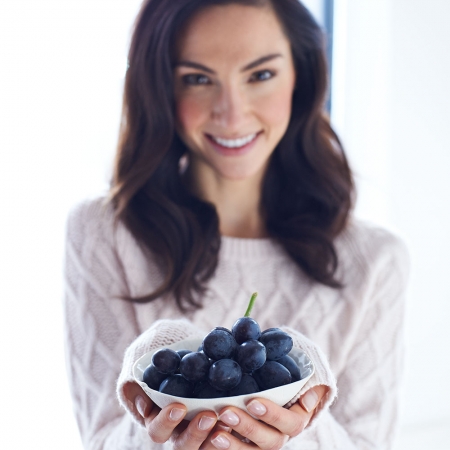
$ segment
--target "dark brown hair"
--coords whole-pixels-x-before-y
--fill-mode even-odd
[[[330,126],[324,107],[327,93],[327,66],[325,57],[323,33],[307,9],[297,0],[146,0],[136,21],[129,54],[129,63],[125,84],[122,122],[111,195],[117,218],[122,221],[152,258],[163,268],[165,279],[157,290],[133,301],[148,302],[168,293],[173,293],[180,308],[184,310],[201,306],[200,296],[217,266],[220,239],[218,217],[214,206],[201,200],[188,192],[180,179],[179,160],[188,150],[175,131],[173,80],[173,51],[178,33],[194,14],[207,6],[234,3],[256,6],[270,5],[275,12],[290,42],[297,76],[291,119],[286,133],[272,155],[264,181],[261,206],[265,216],[267,229],[271,237],[283,245],[287,253],[311,279],[332,287],[341,286],[335,277],[338,261],[333,240],[344,229],[352,204],[354,186],[351,173],[340,141]]]

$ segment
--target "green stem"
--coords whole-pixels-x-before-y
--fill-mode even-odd
[[[250,317],[251,312],[253,308],[257,295],[258,295],[256,291],[255,293],[252,294],[248,307],[245,313],[244,317]]]

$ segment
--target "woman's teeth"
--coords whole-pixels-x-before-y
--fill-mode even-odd
[[[225,139],[212,136],[211,137],[213,140],[222,146],[229,148],[237,148],[242,147],[247,144],[251,142],[256,136],[257,134],[255,133],[253,134],[242,138],[234,139]]]

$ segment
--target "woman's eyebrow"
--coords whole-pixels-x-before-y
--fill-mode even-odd
[[[174,67],[178,67],[182,66],[187,67],[198,69],[208,73],[215,74],[216,74],[216,72],[209,68],[201,64],[194,62],[186,60],[182,60],[177,62],[174,64]]]
[[[269,54],[258,59],[250,63],[241,69],[241,72],[244,72],[254,68],[264,63],[274,59],[283,56],[280,54]],[[212,74],[216,74],[216,72],[206,66],[202,65],[202,64],[187,60],[182,60],[177,62],[176,62],[174,66],[177,67],[181,66],[188,67],[201,70],[208,73]]]
[[[244,67],[241,71],[242,72],[252,69],[264,63],[274,59],[283,56],[280,54],[270,54],[265,56],[264,56],[250,63]]]

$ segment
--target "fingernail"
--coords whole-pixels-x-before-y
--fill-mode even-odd
[[[137,409],[140,415],[144,418],[148,417],[147,416],[146,412],[146,406],[147,406],[146,402],[142,396],[138,395],[135,400],[136,409]]]
[[[225,449],[229,448],[230,444],[230,441],[223,435],[218,435],[217,437],[211,440],[211,442],[216,448],[221,449]]]
[[[311,412],[316,406],[318,402],[318,394],[312,389],[311,389],[302,397],[301,402],[302,406],[306,409],[307,412]]]
[[[177,408],[173,408],[170,412],[169,417],[172,421],[179,421],[185,414],[185,410]]]
[[[223,422],[228,425],[233,426],[237,425],[240,421],[238,416],[233,412],[227,409],[224,413],[219,416],[219,420]]]
[[[216,421],[214,418],[207,416],[202,416],[198,424],[198,428],[201,430],[205,431],[209,429],[213,426]]]
[[[259,416],[260,416],[264,415],[267,411],[267,409],[263,404],[256,400],[253,400],[247,405],[247,409],[253,414]]]

